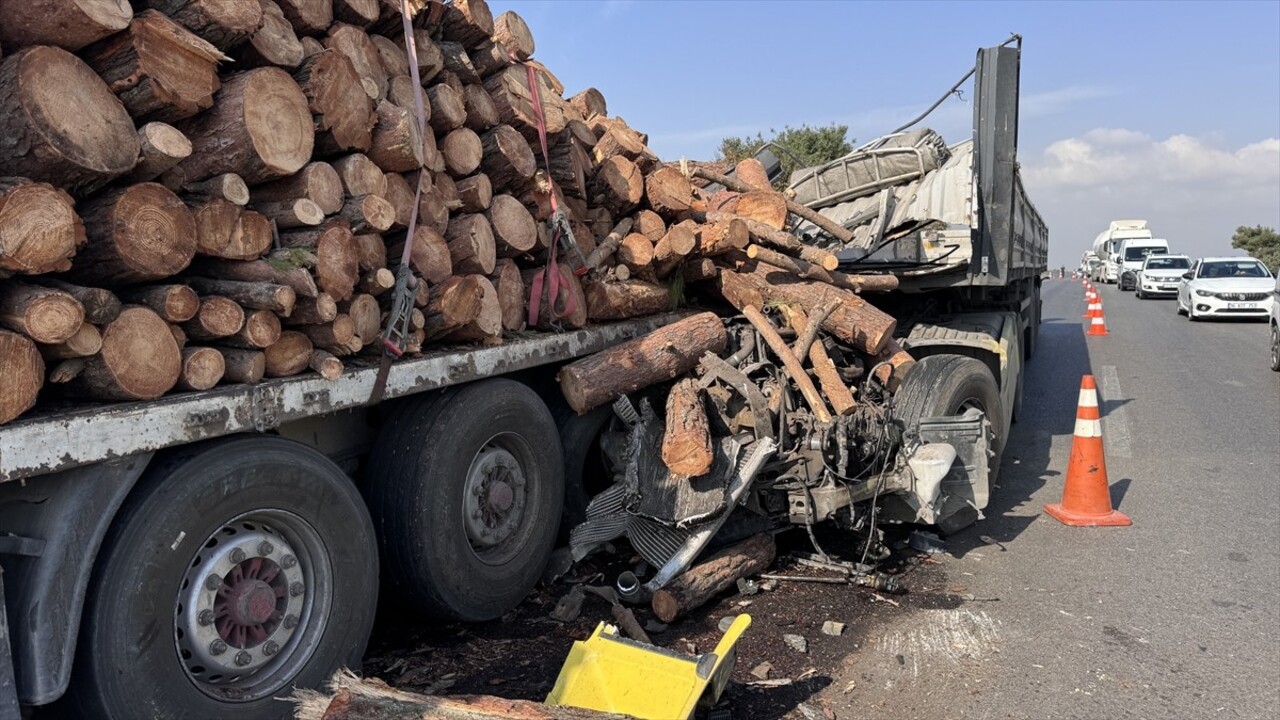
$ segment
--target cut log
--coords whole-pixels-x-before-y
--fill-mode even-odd
[[[255,350],[265,348],[277,341],[282,331],[282,324],[280,318],[273,312],[269,310],[252,310],[245,313],[245,320],[241,328],[236,334],[220,339],[218,343],[238,348]]]
[[[473,84],[467,84],[464,88],[465,107],[466,117],[465,126],[478,133],[483,133],[499,124],[500,122],[498,111],[490,95],[481,85]]]
[[[286,377],[298,374],[308,367],[313,349],[312,341],[302,332],[289,330],[282,332],[278,340],[263,351],[264,361],[264,374],[269,377]]]
[[[376,195],[383,196],[387,191],[387,183],[384,171],[380,168],[364,154],[355,153],[333,161],[332,166],[336,171],[340,179],[343,190],[350,196]]]
[[[361,28],[367,28],[379,19],[381,12],[378,0],[333,0],[333,15],[335,20],[354,25]]]
[[[517,331],[524,328],[526,299],[525,288],[519,269],[512,260],[503,258],[497,261],[494,273],[489,277],[495,289],[501,309],[502,329],[508,331]]]
[[[752,245],[747,248],[748,257],[804,278],[821,281],[837,287],[859,293],[869,291],[874,292],[895,290],[900,282],[895,275],[853,275],[835,271],[828,271],[817,265],[756,245]]]
[[[644,180],[639,170],[634,163],[622,156],[613,156],[602,162],[591,180],[589,190],[591,203],[603,206],[616,216],[625,214],[639,204],[644,195]]]
[[[186,268],[196,252],[196,225],[193,215],[176,195],[162,185],[155,183],[144,183],[106,192],[83,204],[81,210],[89,240],[78,252],[73,262],[73,275],[88,282],[119,283],[143,282],[168,277]]]
[[[141,122],[153,121],[170,122],[190,117],[211,107],[219,85],[216,65],[220,60],[229,59],[215,47],[156,10],[144,10],[135,17],[127,30],[83,49],[80,54],[107,83],[134,119]]]
[[[710,257],[737,250],[743,250],[750,244],[750,236],[745,222],[736,218],[718,220],[698,227],[698,251],[701,255]]]
[[[193,142],[193,154],[179,165],[188,180],[198,180],[224,173],[236,173],[251,185],[295,173],[310,161],[314,143],[314,129],[306,97],[293,79],[281,69],[264,67],[229,76],[215,98],[215,106],[210,111],[182,123],[179,127]]]
[[[663,588],[654,592],[651,603],[654,613],[662,622],[671,623],[706,603],[720,593],[736,585],[739,579],[765,571],[773,562],[776,556],[776,546],[772,536],[764,533],[716,552],[675,578]]]
[[[448,335],[449,340],[477,341],[501,337],[503,329],[503,309],[496,289],[487,277],[473,276],[481,289],[480,311],[471,321],[460,326]]]
[[[604,134],[599,137],[593,146],[592,155],[597,163],[616,155],[621,155],[647,169],[656,159],[641,139],[640,134],[625,125],[619,124],[608,129]],[[672,167],[667,170],[673,170],[679,175],[679,170]],[[680,188],[675,186],[674,190],[679,194]]]
[[[509,66],[512,61],[506,49],[500,45],[490,40],[470,49],[467,55],[477,75],[481,78],[487,78]]]
[[[139,129],[138,135],[141,148],[136,167],[124,178],[131,182],[145,182],[155,179],[191,155],[192,149],[191,141],[174,127],[162,122],[149,122]]]
[[[270,0],[257,0],[262,14],[262,24],[249,40],[240,47],[237,65],[241,67],[253,67],[272,65],[284,68],[295,68],[301,63],[306,55],[302,44],[292,26],[285,17],[280,7]]]
[[[308,199],[302,198],[293,200],[271,201],[265,201],[254,204],[254,209],[273,222],[279,230],[285,230],[303,227],[317,226],[323,223],[325,215],[318,205]]]
[[[585,199],[588,194],[587,178],[592,174],[595,164],[587,150],[578,142],[571,137],[570,131],[567,129],[555,138],[549,150],[548,164],[550,175],[566,196]]]
[[[102,335],[95,325],[85,322],[80,327],[72,336],[62,343],[50,345],[40,345],[39,350],[44,359],[51,362],[56,361],[93,356],[100,352],[102,344]],[[4,341],[0,339],[0,345]]]
[[[427,88],[426,92],[430,105],[430,111],[429,124],[437,134],[444,135],[455,129],[463,127],[467,118],[466,101],[465,92],[458,92],[448,85],[444,84],[438,84]]]
[[[354,296],[350,302],[344,310],[345,314],[350,317],[354,326],[354,333],[362,346],[374,343],[378,338],[381,331],[381,313],[377,299],[373,295],[361,293]]]
[[[50,183],[75,194],[85,194],[134,168],[141,148],[131,117],[103,80],[83,61],[58,47],[27,47],[0,62],[0,176],[19,176]],[[15,18],[5,13],[2,26],[9,27]],[[47,3],[25,3],[36,8]]]
[[[564,366],[557,376],[562,392],[571,408],[580,415],[600,405],[611,402],[620,396],[681,375],[695,368],[705,352],[719,353],[728,342],[722,320],[713,313],[705,312],[669,324],[640,337],[619,344]]]
[[[537,114],[530,90],[527,69],[522,66],[510,66],[484,80],[484,86],[493,100],[502,123],[512,126],[530,142],[537,142],[539,134]],[[538,92],[541,100],[545,131],[550,135],[555,135],[565,129],[567,121],[564,114],[562,97],[554,90],[546,75],[535,71]]]
[[[455,0],[452,3],[445,5],[442,20],[442,24],[445,35],[468,47],[485,42],[494,34],[495,28],[494,20],[486,0]]]
[[[51,185],[12,178],[0,178],[0,279],[15,274],[37,274],[64,271],[70,268],[78,245],[85,241],[85,228],[75,211],[72,199],[64,192]]]
[[[0,0],[0,17],[4,17],[4,23],[0,25],[0,41],[9,46],[51,45],[73,51],[126,28],[132,16],[132,8],[127,0]]]
[[[395,274],[388,269],[384,267],[367,272],[362,278],[357,287],[360,291],[374,297],[379,296],[392,289],[395,284]]]
[[[192,271],[205,276],[252,282],[266,282],[285,285],[293,288],[298,298],[315,298],[319,293],[314,279],[304,266],[291,262],[297,254],[308,255],[294,251],[287,251],[279,256],[275,255],[266,260],[239,261],[205,258],[198,259],[192,266]],[[314,258],[308,258],[309,262],[314,262]]]
[[[355,285],[359,278],[359,259],[351,231],[344,221],[331,221],[318,230],[290,233],[281,236],[281,245],[313,252],[315,256],[315,276],[318,287],[337,300],[346,300],[350,298]]]
[[[271,240],[268,234],[266,245],[256,245],[257,236],[244,237],[241,222],[243,211],[239,206],[222,199],[212,199],[195,208],[194,219],[196,231],[196,252],[204,255],[237,259],[249,259],[259,256],[268,248]]]
[[[243,178],[233,172],[217,175],[202,181],[192,182],[181,182],[171,186],[170,181],[180,178],[181,173],[176,174],[166,174],[164,184],[172,190],[182,190],[185,198],[190,201],[221,199],[238,206],[246,206],[250,199],[250,191]]]
[[[231,299],[245,308],[271,311],[284,317],[289,317],[296,302],[296,294],[292,288],[286,285],[193,277],[184,280],[195,290],[201,294],[217,295]]]
[[[303,49],[303,59],[322,52],[326,49],[319,39],[313,37],[308,36],[299,38],[299,42]]]
[[[199,309],[193,318],[182,324],[183,329],[190,339],[202,341],[224,338],[238,333],[243,326],[245,319],[245,311],[235,302],[227,298],[216,296],[201,297]]]
[[[219,348],[224,360],[224,373],[223,380],[228,382],[252,384],[261,381],[265,373],[265,352],[254,350],[227,348]]]
[[[672,473],[687,477],[698,477],[710,471],[714,458],[706,408],[697,379],[686,378],[676,382],[668,393],[666,405],[666,421],[661,450],[661,456],[665,465]]]
[[[637,212],[634,216],[634,231],[644,235],[652,242],[656,244],[667,234],[667,226],[659,214],[651,210],[645,209]],[[693,249],[693,239],[691,234],[689,248],[680,254],[686,254]],[[679,243],[677,247],[683,247],[685,243]]]
[[[263,24],[263,11],[256,0],[135,0],[133,5],[156,9],[169,16],[188,30],[219,49],[230,49],[248,40]]]
[[[393,76],[388,80],[388,91],[386,100],[413,113],[416,101],[416,95],[420,86],[415,85],[410,77],[406,75]],[[426,107],[424,104],[424,112]]]
[[[618,320],[650,315],[670,310],[672,303],[669,290],[664,286],[633,279],[628,279],[615,282],[589,282],[584,287],[589,320]]]
[[[647,237],[638,233],[631,233],[622,239],[615,253],[615,259],[626,266],[633,274],[650,267],[654,259],[654,247]]]
[[[839,262],[835,255],[802,242],[793,235],[773,228],[755,220],[739,218],[747,224],[748,232],[756,241],[799,257],[826,270],[835,270],[838,266]],[[716,212],[705,213],[705,219],[710,222],[716,222],[737,217],[736,215]]]
[[[349,196],[342,209],[333,217],[347,222],[353,232],[380,232],[390,229],[395,221],[396,215],[395,207],[388,201],[377,195]]]
[[[50,278],[35,278],[35,282],[46,287],[52,288],[69,294],[82,304],[84,312],[84,322],[99,325],[103,325],[115,319],[121,310],[122,305],[118,296],[111,291],[103,288],[82,286]]]
[[[856,402],[850,390],[841,378],[821,339],[810,342],[807,346],[798,346],[795,350],[798,360],[803,363],[803,355],[808,354],[814,374],[817,378],[823,394],[830,403],[833,411],[837,415],[850,415],[856,408]],[[810,326],[810,319],[803,310],[795,306],[783,305],[782,310],[789,324],[800,338],[807,341],[815,336],[806,335],[815,331]],[[821,308],[815,315],[819,321],[829,313],[829,308]]]
[[[298,173],[283,179],[255,187],[252,193],[252,201],[257,202],[270,202],[301,198],[312,200],[326,216],[338,212],[343,205],[344,197],[342,181],[333,166],[325,162],[312,162],[302,168]]]
[[[438,173],[433,178],[433,185],[439,192],[444,203],[451,211],[461,208],[462,202],[458,192],[456,182],[451,175],[444,173]]]
[[[357,252],[359,270],[364,273],[387,268],[387,249],[383,238],[380,234],[365,233],[353,236],[353,243]]]
[[[879,368],[875,374],[878,380],[892,392],[896,392],[907,373],[914,365],[916,361],[908,352],[904,350],[895,338],[891,336],[886,341],[880,353],[874,357],[874,364],[887,363]]]
[[[459,127],[446,135],[439,143],[439,148],[449,172],[456,176],[461,177],[468,175],[476,171],[480,166],[483,154],[483,147],[479,136],[469,128]]]
[[[654,271],[659,278],[667,276],[677,265],[697,247],[699,237],[697,224],[689,219],[673,225],[669,229],[654,246]]]
[[[786,203],[788,212],[812,223],[844,244],[853,242],[854,238],[852,232],[812,209],[788,199]],[[694,169],[694,175],[714,183],[718,183],[726,188],[737,192],[748,193],[754,190],[753,186],[743,181],[713,172],[706,168],[701,167]]]
[[[9,422],[33,406],[45,378],[45,365],[34,342],[25,336],[0,329],[0,376],[5,380],[0,386],[0,425]]]
[[[324,350],[312,350],[308,364],[310,368],[319,374],[326,380],[335,380],[340,377],[344,369],[344,364],[339,358]]]
[[[471,60],[466,48],[462,44],[451,41],[442,40],[437,43],[437,48],[441,51],[444,69],[440,74],[438,82],[447,83],[454,86],[456,90],[461,90],[461,85],[468,83],[481,83],[481,77]]]
[[[285,16],[299,35],[313,35],[321,33],[333,23],[333,0],[276,0]]]
[[[212,388],[221,380],[225,372],[225,363],[222,353],[211,347],[189,347],[181,350],[181,372],[176,387],[183,390],[200,391]]]
[[[568,103],[576,109],[584,121],[588,121],[597,116],[607,116],[607,104],[603,94],[597,89],[592,87],[584,90],[569,98]]]
[[[503,194],[493,198],[488,209],[484,214],[491,226],[493,236],[497,242],[496,251],[500,257],[512,257],[533,251],[537,243],[537,225],[529,211],[514,197]]]
[[[456,181],[456,188],[462,204],[459,209],[465,213],[473,213],[482,212],[489,209],[493,200],[492,186],[488,177],[482,172]]]
[[[450,213],[450,209],[443,196],[434,183],[428,179],[424,179],[419,204],[419,223],[430,227],[440,233],[444,233],[448,225]],[[412,174],[407,177],[412,184],[416,174]]]
[[[384,198],[393,206],[395,213],[394,219],[391,229],[405,229],[408,225],[416,201],[415,190],[401,174],[393,173],[386,174],[387,182],[387,188]]]
[[[361,78],[348,57],[337,50],[326,50],[305,58],[293,75],[307,99],[313,118],[316,155],[327,156],[353,151],[364,152],[370,149],[376,119],[373,102],[367,95],[361,83]]]
[[[14,282],[0,283],[0,326],[22,333],[36,342],[47,344],[63,343],[73,336],[84,322],[85,312],[82,304],[70,294],[57,289]]]
[[[453,274],[453,263],[449,246],[444,236],[433,228],[425,225],[420,225],[416,228],[414,244],[411,250],[410,263],[413,270],[433,285],[444,281]],[[402,257],[404,240],[389,245],[388,251],[393,259],[393,266],[398,266],[400,257]]]
[[[412,112],[389,101],[382,101],[377,104],[377,118],[368,155],[369,159],[385,172],[403,172],[416,171],[423,167],[424,157],[424,138],[419,130],[419,126]]]
[[[132,303],[143,305],[151,309],[167,322],[174,323],[182,323],[192,319],[200,309],[200,298],[192,288],[184,284],[167,284],[126,289],[122,291],[123,298]]]
[[[335,23],[329,30],[324,42],[325,48],[339,51],[349,59],[355,71],[361,78],[367,94],[374,100],[385,98],[388,86],[388,76],[376,47],[365,32],[357,27],[343,23]]]
[[[513,191],[522,189],[537,170],[537,163],[529,144],[520,133],[508,125],[499,125],[481,136],[483,152],[481,167],[483,171],[489,178],[494,188]]]
[[[313,345],[324,347],[344,347],[355,335],[355,324],[351,317],[340,312],[330,323],[294,326],[294,330],[301,332],[309,338]]]
[[[586,264],[589,269],[598,271],[603,269],[604,265],[611,260],[623,238],[629,234],[634,223],[631,218],[624,218],[603,238],[597,244],[595,248],[587,257]]]
[[[836,309],[821,323],[823,328],[861,352],[874,355],[881,349],[896,327],[896,320],[872,306],[856,294],[818,282],[802,280],[788,274],[757,267],[754,272],[739,272],[723,269],[719,274],[719,290],[724,298],[740,310],[747,306],[759,307],[765,302],[777,302],[797,305],[803,308],[834,304]]]
[[[424,310],[424,327],[426,338],[431,339],[442,337],[474,320],[481,312],[483,305],[484,286],[478,281],[483,278],[477,275],[453,276],[438,285],[431,286],[429,300]]]
[[[338,308],[335,299],[326,293],[321,293],[313,298],[298,298],[295,304],[293,312],[284,322],[291,325],[308,325],[328,323],[333,321],[338,315]]]
[[[519,62],[527,60],[534,54],[535,46],[533,36],[524,20],[515,11],[507,11],[495,18],[492,39]]]
[[[445,236],[454,273],[488,275],[494,271],[496,258],[495,238],[489,220],[482,214],[465,214],[451,218]]]
[[[785,199],[780,193],[770,190],[758,190],[741,194],[733,211],[737,215],[743,218],[758,221],[769,227],[780,231],[785,229],[788,213]]]
[[[74,379],[76,392],[79,396],[100,400],[149,400],[161,396],[176,384],[180,375],[182,359],[177,342],[164,321],[149,309],[131,306],[123,310],[117,319],[102,330],[102,348],[98,355],[86,359]]]
[[[417,54],[419,77],[420,82],[425,84],[436,78],[444,68],[445,64],[443,54],[427,29],[419,27],[414,27],[414,43]],[[408,54],[404,41],[402,28],[398,28],[391,39],[398,52],[398,63],[399,73],[392,73],[388,67],[389,74],[393,75],[401,73],[409,74]]]

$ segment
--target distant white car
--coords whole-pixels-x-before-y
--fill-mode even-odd
[[[1178,289],[1177,312],[1194,321],[1212,317],[1252,317],[1266,319],[1270,314],[1274,299],[1275,280],[1269,270],[1259,261],[1245,257],[1222,257],[1218,258],[1205,258],[1195,261],[1189,271],[1183,274]]]
[[[1147,256],[1138,272],[1135,288],[1136,298],[1143,299],[1163,295],[1176,296],[1182,277],[1191,267],[1190,257],[1183,255],[1155,254]]]

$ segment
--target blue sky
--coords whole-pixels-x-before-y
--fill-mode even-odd
[[[1143,217],[1176,248],[1196,255],[1228,251],[1231,232],[1240,224],[1280,226],[1280,2],[904,2],[660,0],[490,0],[495,13],[513,8],[527,20],[537,40],[537,57],[555,72],[571,93],[591,85],[602,90],[611,112],[649,134],[652,148],[665,158],[709,158],[724,135],[764,132],[787,125],[848,123],[850,136],[864,142],[897,126],[931,103],[972,65],[976,48],[1001,42],[1013,31],[1024,35],[1020,156],[1033,200],[1051,225],[1053,264],[1073,262],[1111,218]],[[970,133],[972,106],[966,101],[950,100],[926,122],[954,143]]]

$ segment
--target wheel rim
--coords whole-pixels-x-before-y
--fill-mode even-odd
[[[313,654],[328,618],[332,595],[332,573],[321,537],[307,521],[285,510],[268,509],[245,513],[211,533],[192,560],[182,582],[176,603],[174,633],[177,652],[187,678],[202,692],[223,701],[249,701],[274,695],[287,686]]]
[[[1271,346],[1272,364],[1273,368],[1280,368],[1280,329],[1273,327],[1271,332],[1272,342]]]
[[[535,490],[521,460],[530,457],[530,449],[522,438],[509,432],[492,437],[476,454],[468,470],[464,484],[463,523],[469,545],[473,553],[480,561],[490,565],[502,565],[518,555],[532,515],[529,511]]]

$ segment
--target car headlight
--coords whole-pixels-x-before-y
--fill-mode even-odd
[[[1213,297],[1215,293],[1214,292],[1200,289],[1194,291],[1197,296],[1204,297]]]

